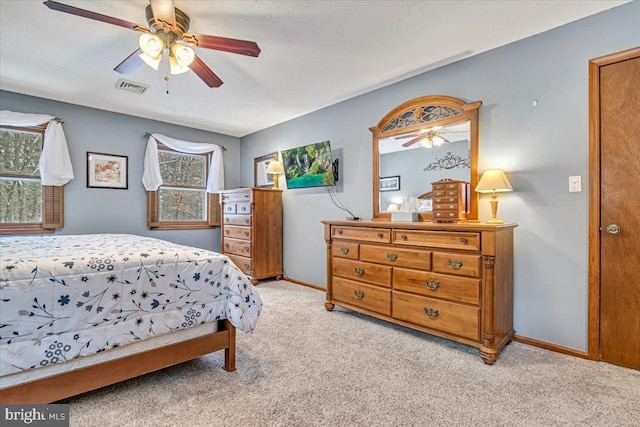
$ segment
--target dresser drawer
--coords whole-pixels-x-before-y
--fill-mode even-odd
[[[332,273],[334,276],[338,276],[372,284],[380,286],[389,287],[391,286],[391,267],[363,262],[339,258],[334,258],[332,261]]]
[[[480,309],[476,307],[420,296],[393,291],[393,317],[405,321],[446,332],[477,341],[479,340],[479,321]]]
[[[389,246],[360,245],[360,259],[364,261],[402,267],[407,267],[428,270],[431,268],[431,252],[417,249],[407,249]]]
[[[230,258],[237,267],[245,274],[250,275],[251,273],[251,258],[229,254],[224,254],[226,255]]]
[[[354,259],[359,259],[359,244],[354,242],[343,241],[335,240],[332,245],[332,255],[335,257]]]
[[[480,233],[464,232],[450,232],[428,231],[394,230],[391,243],[401,245],[411,245],[426,246],[442,248],[470,250],[480,250]]]
[[[224,224],[239,225],[250,226],[252,221],[251,215],[233,214],[224,214]]]
[[[223,202],[232,201],[251,201],[251,192],[248,188],[246,191],[235,192],[229,193],[222,193],[222,195],[221,199]]]
[[[473,277],[479,277],[481,270],[481,256],[468,254],[433,252],[433,272]]]
[[[446,211],[451,210],[455,211],[459,210],[459,206],[457,202],[447,202],[443,203],[434,203],[433,206],[433,210]]]
[[[332,298],[349,304],[389,316],[391,313],[391,291],[387,289],[377,287],[350,280],[345,279],[338,277],[333,277],[333,284],[332,282],[333,293]]]
[[[224,236],[227,237],[236,238],[240,239],[251,240],[251,227],[231,226],[226,226],[225,224],[224,231]]]
[[[251,212],[251,203],[247,202],[243,203],[237,203],[236,206],[236,213],[241,214],[250,214]]]
[[[334,226],[332,229],[332,238],[339,239],[346,239],[373,242],[386,243],[390,243],[390,235],[391,233],[389,229],[365,228],[358,227]]]
[[[230,214],[236,213],[236,203],[224,203],[223,206],[223,213],[232,213]]]
[[[243,256],[250,257],[251,255],[251,241],[241,240],[234,239],[225,237],[223,242],[224,252]]]
[[[453,276],[402,268],[394,268],[393,273],[393,289],[422,295],[430,297],[447,299],[454,301],[477,305],[480,303],[480,280]]]
[[[433,217],[438,218],[444,221],[449,220],[447,219],[454,220],[459,219],[460,217],[460,212],[458,211],[433,211],[432,216]]]

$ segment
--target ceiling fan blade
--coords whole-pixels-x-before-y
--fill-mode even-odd
[[[210,87],[217,87],[222,86],[223,82],[202,60],[196,55],[193,61],[189,67],[194,73],[196,73],[201,80]]]
[[[55,1],[46,1],[42,4],[53,10],[62,12],[111,24],[134,30],[150,31],[149,29],[128,21],[94,12],[68,5],[63,4]]]
[[[422,135],[402,144],[403,147],[408,147],[414,144],[424,138],[424,136]]]
[[[223,51],[250,56],[258,57],[261,51],[256,42],[208,35],[186,33],[182,36],[187,41],[195,39],[198,47]]]
[[[137,70],[144,62],[140,57],[142,51],[139,47],[130,55],[117,66],[113,69],[122,74],[130,74]]]
[[[173,0],[150,0],[151,7],[153,16],[155,19],[163,21],[169,24],[174,29],[176,24],[175,17],[175,9]]]

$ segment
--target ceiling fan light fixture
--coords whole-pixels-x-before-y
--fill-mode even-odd
[[[173,75],[185,73],[191,69],[187,66],[182,65],[179,63],[174,55],[170,55],[169,58],[170,69],[170,73]]]
[[[164,47],[164,44],[160,37],[154,34],[148,33],[142,33],[139,39],[139,44],[140,48],[148,57],[153,58],[160,58]]]
[[[426,137],[422,139],[421,138],[420,143],[421,145],[426,148],[432,148],[433,146],[433,142],[431,138],[430,137]]]
[[[442,145],[445,141],[445,139],[438,135],[433,135],[435,136],[431,137],[432,144],[438,147]]]
[[[155,57],[156,58],[151,57],[144,53],[141,53],[139,56],[146,64],[152,68],[157,71],[159,67],[159,65],[161,61],[161,56]]]
[[[182,45],[183,44],[175,43],[171,47],[171,52],[175,58],[176,62],[180,65],[184,67],[188,67],[195,59],[195,55],[194,51],[191,47]]]

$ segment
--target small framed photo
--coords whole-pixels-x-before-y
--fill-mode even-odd
[[[400,176],[389,176],[387,177],[380,177],[379,182],[379,192],[390,191],[396,191],[400,190]]]
[[[92,188],[128,189],[128,156],[124,156],[100,153],[87,152],[87,187]]]
[[[274,185],[273,174],[267,174],[266,171],[268,166],[271,161],[277,160],[278,154],[277,152],[263,156],[254,159],[254,187],[263,188],[272,188]]]

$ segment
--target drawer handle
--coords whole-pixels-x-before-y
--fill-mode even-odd
[[[337,229],[339,230],[336,230],[336,234],[341,235],[343,234],[343,231],[341,229]]]
[[[225,218],[225,222],[229,222],[229,218]]]
[[[435,319],[437,318],[439,314],[438,310],[429,309],[425,308],[424,311],[426,316],[430,318],[431,319]]]
[[[427,288],[432,291],[433,291],[437,290],[440,286],[439,282],[438,282],[431,280],[425,280],[424,283]]]
[[[250,247],[246,246],[245,245],[244,250],[245,252],[249,252],[250,251]]]
[[[379,232],[377,234],[378,239],[379,238],[383,238],[383,233]]]
[[[407,236],[405,234],[401,234],[400,238],[405,241],[407,240]]]
[[[229,243],[226,243],[224,244],[225,248],[229,248],[230,244],[229,246]]]
[[[249,236],[250,233],[247,231],[245,231],[244,234],[245,236]]]
[[[244,218],[244,223],[247,224],[249,223],[249,219],[247,217],[245,220]]]
[[[363,268],[355,267],[354,271],[357,276],[361,276],[364,275],[365,271]]]
[[[363,299],[365,294],[363,293],[365,292],[361,291],[355,290],[354,293],[356,298],[359,299]]]
[[[467,243],[467,239],[463,237],[459,239],[460,243],[465,244]]]
[[[244,267],[247,269],[250,267],[249,264],[244,264]]]
[[[229,234],[230,233],[229,229],[226,229],[225,232],[225,234]]]
[[[241,211],[245,212],[243,211],[246,211],[246,207],[242,207],[241,210]]]
[[[227,207],[227,211],[231,212],[232,210],[232,208],[231,207]]]
[[[394,253],[389,253],[388,252],[387,257],[390,261],[394,261],[396,260],[398,255]]]
[[[460,261],[452,260],[448,260],[448,266],[456,270],[460,269],[463,265],[464,264]]]
[[[350,249],[347,247],[341,247],[341,252],[344,254],[348,254]]]

